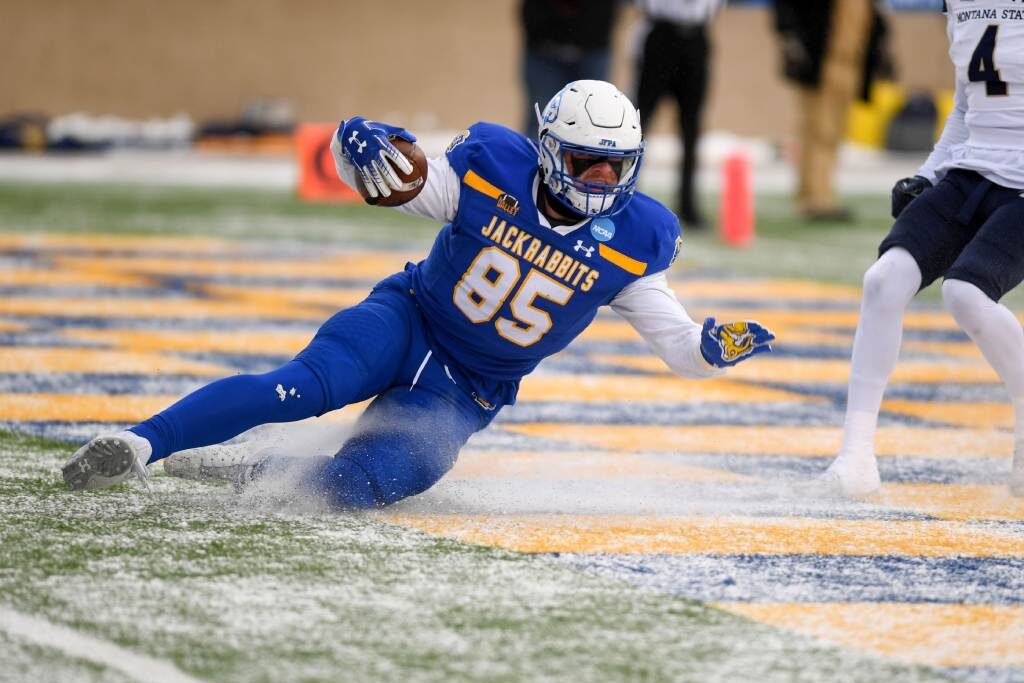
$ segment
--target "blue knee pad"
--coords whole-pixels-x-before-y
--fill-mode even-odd
[[[331,462],[324,464],[310,481],[317,494],[326,497],[335,507],[363,509],[386,506],[428,489],[452,468],[462,447],[471,434],[484,425],[477,412],[451,402],[448,398],[425,390],[396,387],[380,395],[367,409],[358,422],[354,432]]]

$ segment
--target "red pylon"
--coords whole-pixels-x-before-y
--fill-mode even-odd
[[[723,241],[733,246],[742,247],[749,245],[754,235],[754,203],[751,180],[750,163],[746,154],[740,150],[735,150],[726,157],[723,165],[720,214],[720,234]]]

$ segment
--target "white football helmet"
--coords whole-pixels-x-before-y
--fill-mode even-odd
[[[627,97],[610,83],[596,80],[579,80],[568,84],[549,101],[542,114],[537,106],[538,124],[539,161],[543,178],[552,195],[572,211],[587,216],[607,216],[621,211],[632,197],[644,149],[639,113]],[[596,161],[609,161],[617,176],[617,182],[612,184],[582,180],[579,176]]]

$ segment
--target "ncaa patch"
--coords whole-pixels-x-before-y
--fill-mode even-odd
[[[595,240],[599,242],[606,242],[612,239],[615,234],[615,223],[610,219],[602,216],[591,221],[590,231]]]
[[[470,135],[470,129],[465,129],[455,136],[446,149],[446,153],[450,153],[454,148],[465,141]]]

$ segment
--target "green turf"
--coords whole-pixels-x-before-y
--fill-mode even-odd
[[[378,244],[428,244],[437,230],[437,223],[362,204],[331,205],[303,203],[284,191],[234,191],[123,186],[0,184],[0,231],[50,231],[83,233],[190,234],[279,239],[356,241]],[[875,245],[889,227],[886,202],[880,197],[850,197],[848,203],[856,209],[856,220],[849,224],[809,224],[801,221],[787,198],[761,197],[757,201],[757,239],[749,249],[735,249],[720,244],[715,231],[687,233],[683,261],[707,267],[833,280],[852,280],[872,261]]]
[[[372,244],[398,244],[411,241],[426,242],[437,232],[437,223],[359,204],[338,205],[301,203],[289,192],[274,190],[237,190],[149,187],[110,185],[0,183],[0,231],[81,233],[214,235],[241,238],[356,241]]]
[[[344,514],[233,495],[230,490],[156,475],[153,496],[130,484],[100,493],[71,494],[59,482],[59,467],[70,447],[0,431],[0,604],[169,661],[193,675],[217,681],[372,680],[435,681],[914,681],[946,680],[928,670],[912,668],[826,646],[689,601],[641,590],[623,582],[579,571],[555,559],[451,542],[386,523],[374,514]],[[0,670],[23,670],[26,680],[94,680],[95,668],[0,634]]]

